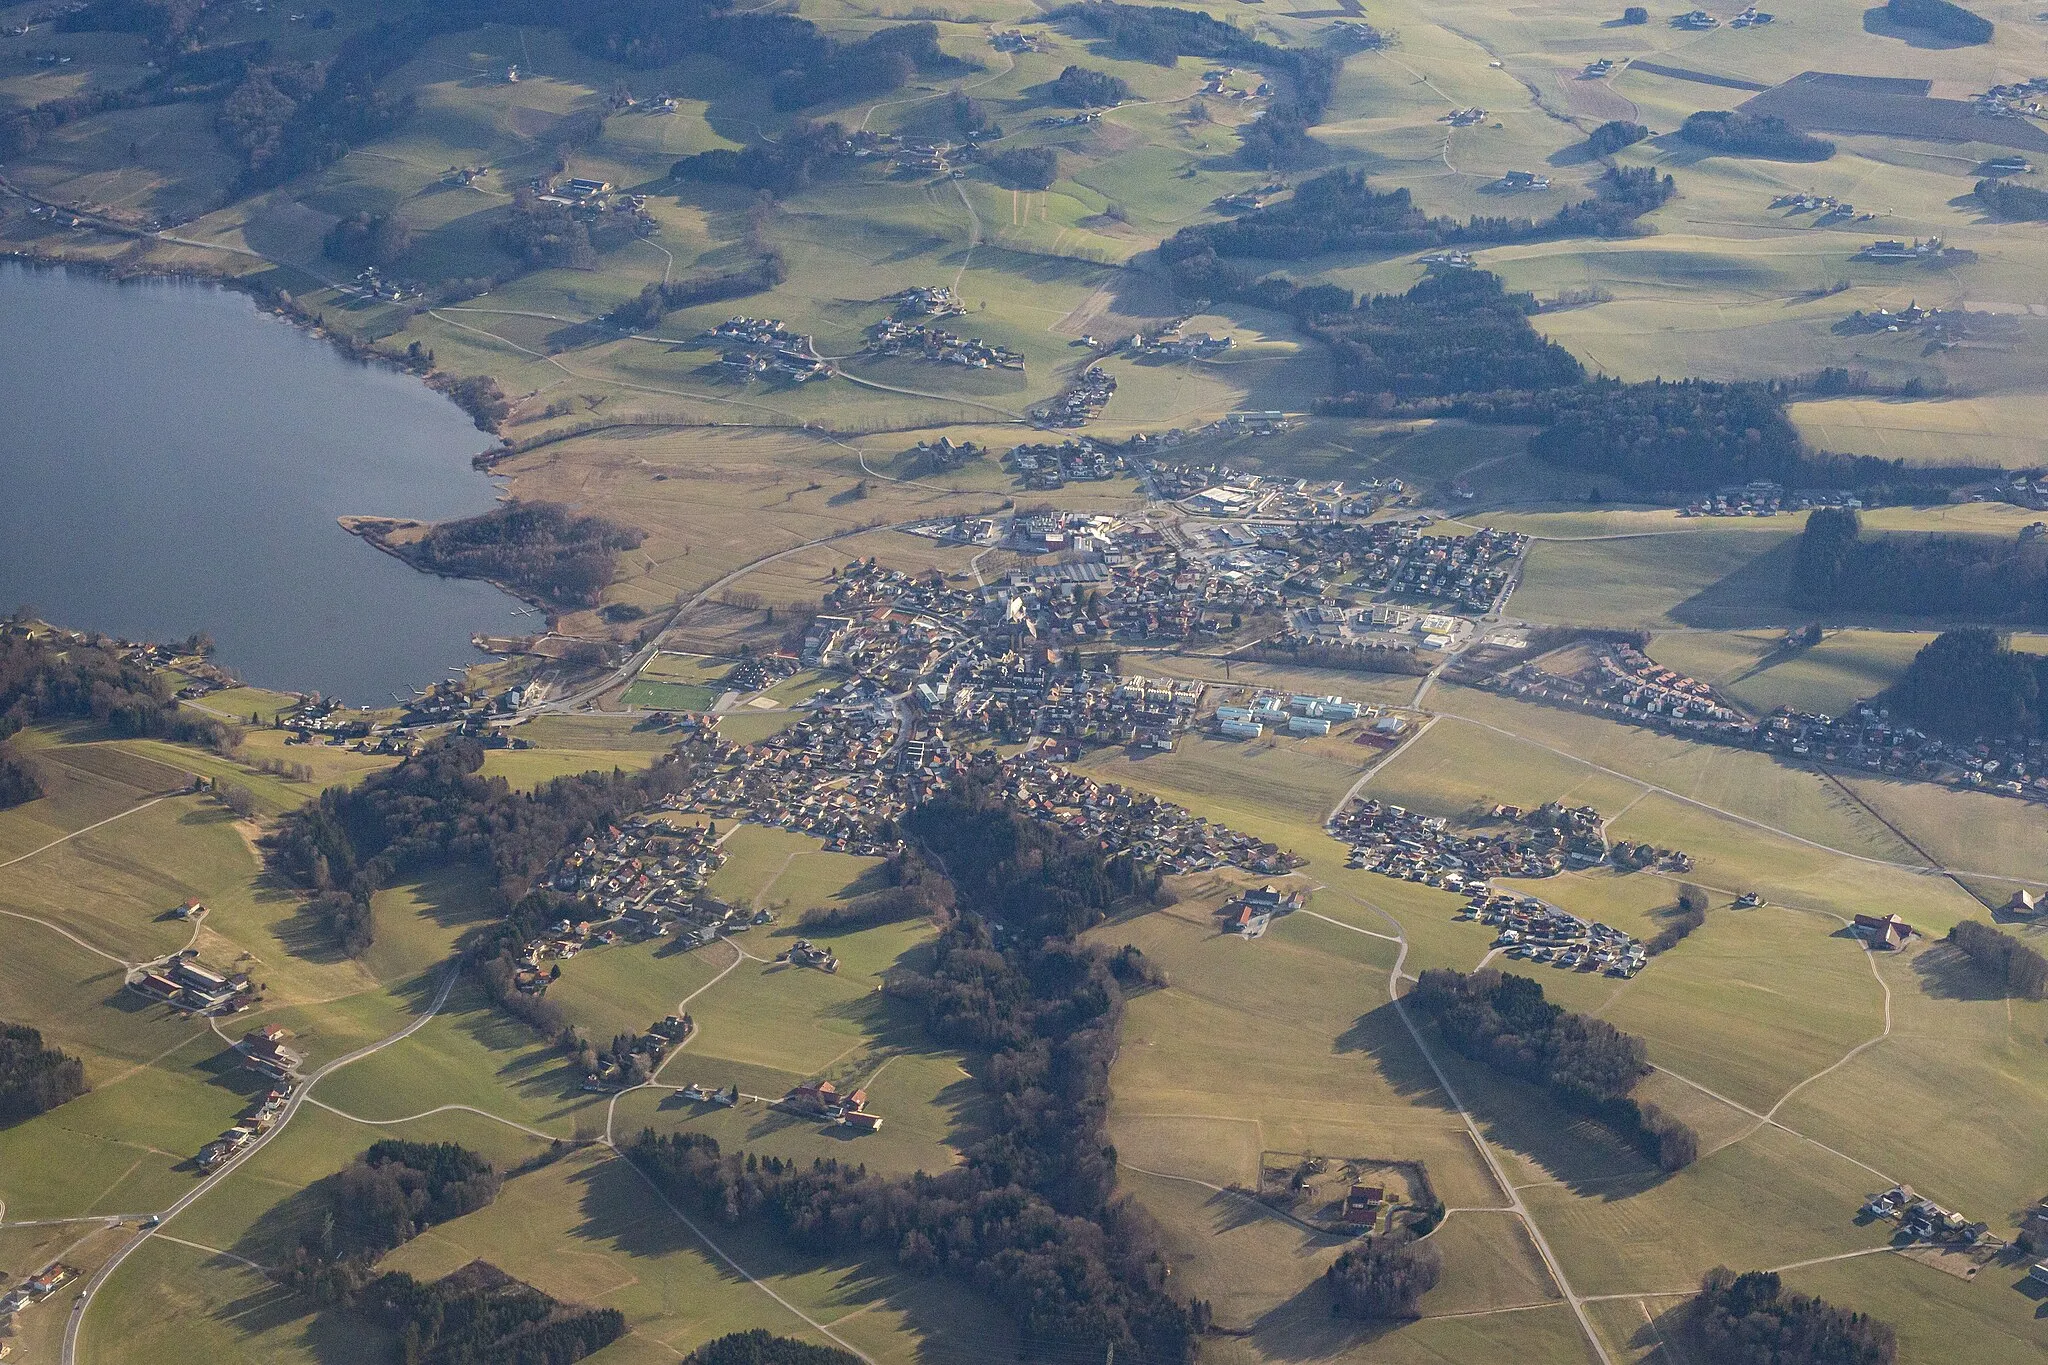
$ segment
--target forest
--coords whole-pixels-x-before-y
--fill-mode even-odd
[[[494,1201],[503,1181],[487,1159],[456,1144],[386,1140],[375,1143],[346,1168],[313,1184],[305,1196],[318,1208],[317,1225],[303,1236],[284,1273],[287,1282],[328,1302],[341,1302],[370,1279],[375,1261],[431,1227],[485,1207]]]
[[[1065,66],[1057,79],[1038,88],[1047,103],[1078,108],[1088,108],[1112,106],[1132,97],[1131,87],[1121,78],[1109,73],[1076,65]]]
[[[1611,120],[1596,127],[1586,140],[1586,146],[1594,155],[1609,156],[1650,136],[1650,130],[1642,124],[1623,120]]]
[[[1429,217],[1415,205],[1407,188],[1376,191],[1361,171],[1336,170],[1303,182],[1287,200],[1224,221],[1183,228],[1160,245],[1159,257],[1171,270],[1178,292],[1190,299],[1235,298],[1307,318],[1351,309],[1350,292],[1326,284],[1303,287],[1247,261],[1304,261],[1327,253],[1351,251],[1400,251],[1454,245],[1474,246],[1574,235],[1619,236],[1636,233],[1635,220],[1676,195],[1676,181],[1649,168],[1610,168],[1595,183],[1594,196],[1564,207],[1549,219],[1475,218],[1464,224],[1442,217]]]
[[[625,1334],[625,1318],[619,1310],[568,1306],[484,1262],[477,1260],[439,1281],[425,1284],[402,1272],[389,1272],[352,1293],[349,1305],[399,1338],[401,1365],[568,1365],[595,1353]]]
[[[2010,180],[1986,178],[1978,181],[1974,188],[1974,197],[1989,212],[2008,220],[2033,221],[2048,219],[2048,191],[2016,183]]]
[[[1947,0],[1888,0],[1884,8],[1886,16],[1900,25],[1924,29],[1965,44],[1989,43],[1994,35],[1994,24],[1975,13]]]
[[[33,1118],[89,1091],[82,1062],[45,1043],[40,1031],[28,1025],[0,1021],[0,1128]]]
[[[1621,484],[1639,491],[1702,490],[1761,478],[1797,483],[1805,452],[1797,432],[1785,414],[1780,392],[1761,383],[1692,380],[1628,383],[1597,376],[1576,387],[1555,389],[1524,402],[1471,403],[1467,415],[1489,420],[1537,422],[1545,427],[1529,444],[1532,455],[1561,467],[1615,476]]]
[[[1737,111],[1701,111],[1688,117],[1678,131],[1679,138],[1709,151],[1781,161],[1822,161],[1833,156],[1837,146],[1831,141],[1802,133],[1777,115],[1751,115]]]
[[[1594,1017],[1570,1012],[1546,1000],[1541,985],[1529,978],[1487,969],[1465,975],[1451,969],[1426,969],[1405,1001],[1436,1024],[1444,1039],[1461,1055],[1542,1087],[1566,1109],[1599,1119],[1666,1171],[1679,1170],[1698,1158],[1698,1134],[1677,1119],[1630,1097],[1634,1087],[1649,1072],[1644,1041]]]
[[[668,282],[647,284],[639,295],[616,306],[605,318],[615,326],[631,330],[644,330],[658,325],[668,311],[721,300],[742,297],[771,289],[786,277],[786,267],[780,251],[767,250],[751,265],[720,271],[701,272]]]
[[[1028,190],[1042,190],[1050,187],[1057,175],[1058,157],[1054,148],[1044,146],[1010,148],[990,156],[987,162],[990,171],[999,182],[1010,188]]]
[[[12,755],[0,752],[0,810],[8,809],[38,798],[44,794],[42,786],[33,769]]]
[[[1123,900],[1156,894],[1156,877],[1006,808],[981,767],[958,790],[918,807],[903,830],[950,873],[959,911],[942,929],[927,967],[892,980],[891,994],[916,1006],[933,1041],[990,1053],[980,1077],[996,1098],[999,1117],[956,1166],[939,1174],[889,1180],[830,1160],[801,1166],[772,1157],[724,1151],[706,1134],[643,1135],[629,1153],[673,1198],[730,1224],[762,1218],[803,1252],[883,1254],[912,1272],[958,1276],[993,1294],[1014,1316],[1027,1341],[1047,1350],[1098,1355],[1113,1347],[1118,1361],[1186,1365],[1207,1312],[1203,1304],[1183,1305],[1167,1295],[1158,1233],[1140,1207],[1116,1194],[1115,1155],[1107,1139],[1108,1069],[1118,1042],[1125,992],[1155,978],[1142,953],[1085,947],[1074,938]]]
[[[412,247],[412,234],[407,224],[394,213],[358,212],[337,221],[323,239],[323,253],[330,259],[345,264],[388,269],[397,264]]]
[[[1287,86],[1257,118],[1240,130],[1240,160],[1269,169],[1313,160],[1321,150],[1306,133],[1324,118],[1342,61],[1325,48],[1282,48],[1255,38],[1247,31],[1197,11],[1175,8],[1127,5],[1104,0],[1086,0],[1049,13],[1054,21],[1072,20],[1109,39],[1116,48],[1129,56],[1169,65],[1181,55],[1258,67],[1282,77]]]
[[[751,144],[738,150],[718,148],[679,159],[671,166],[670,175],[678,179],[735,185],[782,194],[800,190],[809,185],[821,170],[851,155],[846,130],[836,122],[817,123],[801,121],[791,126],[776,142]]]
[[[1418,1317],[1418,1301],[1441,1280],[1441,1257],[1433,1243],[1401,1239],[1391,1236],[1369,1237],[1346,1250],[1327,1268],[1324,1278],[1332,1297],[1333,1313],[1363,1320],[1403,1320]]]
[[[683,1365],[860,1365],[860,1358],[837,1348],[813,1345],[790,1338],[775,1336],[762,1328],[721,1337],[698,1348],[683,1360]]]
[[[1796,606],[1994,620],[2038,621],[2048,619],[2048,541],[1987,536],[1908,533],[1863,537],[1859,515],[1848,509],[1821,509],[1810,515],[1801,535],[1787,590],[1788,601]]]
[[[1537,306],[1532,294],[1509,294],[1499,277],[1483,270],[1441,272],[1424,278],[1404,294],[1366,297],[1351,312],[1321,317],[1311,324],[1312,333],[1328,343],[1340,369],[1344,394],[1328,406],[1352,414],[1394,410],[1412,400],[1504,391],[1527,392],[1579,384],[1585,371],[1570,353],[1539,335],[1527,321]]]
[[[594,606],[612,578],[618,553],[639,546],[643,533],[591,514],[578,514],[557,503],[511,500],[477,516],[435,524],[418,541],[385,543],[385,547],[423,571],[453,577],[484,579],[561,609]]]
[[[164,681],[140,663],[124,660],[116,648],[88,643],[72,643],[46,636],[33,637],[0,629],[0,741],[41,720],[90,720],[105,725],[114,736],[160,738],[218,749],[228,746],[233,733],[228,726],[181,709]]]
[[[395,767],[369,776],[352,788],[328,788],[319,799],[285,814],[263,842],[270,867],[292,885],[317,893],[314,905],[346,950],[359,955],[375,938],[370,908],[372,893],[402,877],[450,861],[474,862],[486,875],[501,912],[509,914],[525,900],[556,857],[568,846],[687,784],[690,760],[671,752],[642,773],[596,772],[554,779],[527,793],[514,791],[503,779],[482,777],[483,749],[473,738],[449,737],[430,743]]]
[[[1718,1266],[1704,1276],[1700,1291],[1684,1308],[1687,1334],[1702,1357],[1710,1361],[1767,1362],[1771,1365],[1891,1365],[1896,1355],[1895,1333],[1891,1327],[1866,1315],[1837,1308],[1817,1297],[1785,1292],[1778,1273],[1757,1271],[1740,1274]]]
[[[2014,651],[1995,631],[1980,626],[1945,631],[1920,649],[1901,677],[1879,699],[1899,720],[1945,738],[1967,743],[1985,739],[2034,739],[2048,736],[2048,655]]]
[[[1978,971],[1997,985],[2006,996],[2029,1000],[2048,999],[2048,958],[2016,937],[1979,921],[1965,920],[1953,925],[1945,940],[1967,955]]]

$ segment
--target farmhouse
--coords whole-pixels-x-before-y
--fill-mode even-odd
[[[1347,1224],[1368,1225],[1376,1222],[1381,1208],[1385,1201],[1384,1187],[1353,1184],[1347,1193],[1343,1207],[1343,1219]]]
[[[1902,947],[1916,932],[1912,926],[1893,914],[1878,917],[1858,913],[1854,916],[1853,931],[1873,947],[1892,950]]]

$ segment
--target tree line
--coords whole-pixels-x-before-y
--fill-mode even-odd
[[[1997,632],[1981,626],[1945,631],[1918,651],[1904,673],[1879,699],[1894,716],[1925,731],[1964,743],[1987,739],[2033,739],[2048,735],[2048,655],[2014,651]]]
[[[593,607],[613,577],[618,553],[638,547],[644,533],[593,514],[579,514],[557,503],[513,500],[473,517],[438,523],[415,541],[385,543],[387,548],[423,571],[453,577],[485,579],[559,608]]]
[[[819,1346],[772,1334],[764,1329],[753,1329],[718,1338],[698,1348],[684,1359],[683,1365],[860,1365],[860,1358],[849,1352],[833,1347]]]
[[[752,144],[739,149],[717,148],[676,160],[670,168],[671,178],[736,185],[783,195],[807,187],[822,171],[851,156],[851,146],[845,128],[837,122],[798,121],[775,142]]]
[[[1073,21],[1109,39],[1113,46],[1131,56],[1169,66],[1182,55],[1266,69],[1284,78],[1287,88],[1254,120],[1240,130],[1240,159],[1251,165],[1269,168],[1302,163],[1322,151],[1308,136],[1308,129],[1321,122],[1331,99],[1342,58],[1326,48],[1281,48],[1202,12],[1178,8],[1128,5],[1105,0],[1084,0],[1047,14],[1050,21]]]
[[[773,288],[786,278],[786,263],[780,251],[771,248],[763,252],[752,264],[722,271],[701,271],[674,281],[651,283],[637,296],[616,306],[606,318],[613,326],[631,330],[644,330],[657,326],[669,311],[759,293]]]
[[[37,799],[45,793],[33,769],[12,755],[0,752],[0,811]]]
[[[1313,333],[1328,344],[1341,372],[1346,412],[1381,405],[1388,411],[1417,399],[1450,397],[1469,393],[1528,392],[1578,384],[1584,377],[1583,367],[1568,351],[1538,334],[1527,320],[1537,309],[1533,295],[1508,292],[1498,276],[1482,270],[1441,272],[1424,278],[1405,293],[1366,297],[1348,312],[1321,316],[1310,325]]]
[[[1776,115],[1752,115],[1737,111],[1700,111],[1688,117],[1677,130],[1680,139],[1710,151],[1782,161],[1820,161],[1832,157],[1837,147],[1832,141],[1803,133]]]
[[[1741,1274],[1718,1266],[1704,1275],[1700,1291],[1684,1308],[1685,1332],[1707,1360],[1778,1365],[1891,1365],[1896,1356],[1896,1335],[1890,1326],[1867,1315],[1838,1308],[1815,1296],[1786,1292],[1777,1272],[1754,1271]]]
[[[474,738],[448,737],[428,744],[393,768],[369,775],[353,788],[330,787],[315,801],[285,814],[264,841],[269,866],[291,884],[316,893],[313,908],[346,952],[357,956],[375,940],[372,894],[400,878],[450,861],[478,865],[502,915],[523,905],[565,846],[603,833],[608,826],[687,784],[692,763],[673,752],[640,773],[595,772],[555,779],[528,793],[515,791],[501,778],[482,777],[483,748]]]
[[[47,636],[31,637],[0,634],[0,741],[29,725],[44,720],[92,720],[123,738],[160,738],[221,750],[231,745],[235,732],[226,724],[185,711],[172,696],[168,684],[144,665],[127,660],[111,645],[63,642]]]
[[[1441,1280],[1441,1256],[1432,1242],[1388,1236],[1370,1237],[1346,1250],[1327,1268],[1324,1276],[1335,1314],[1363,1320],[1403,1320],[1418,1317],[1418,1301]]]
[[[1967,44],[1980,44],[1990,42],[1994,32],[1993,24],[1975,13],[1947,0],[1886,0],[1885,13],[1892,21],[1905,26],[1921,28]]]
[[[728,1223],[763,1220],[807,1254],[883,1254],[914,1273],[956,1276],[992,1293],[1011,1313],[1028,1343],[1144,1362],[1190,1362],[1206,1305],[1179,1303],[1165,1291],[1166,1269],[1156,1229],[1141,1208],[1115,1191],[1115,1153],[1107,1138],[1108,1069],[1116,1050],[1126,987],[1157,979],[1136,948],[1117,953],[1079,943],[1075,936],[1123,900],[1150,895],[1156,882],[1126,855],[1112,856],[1008,809],[982,772],[908,816],[904,831],[949,873],[959,911],[941,930],[928,965],[891,980],[890,994],[917,1007],[934,1042],[988,1052],[981,1079],[995,1097],[998,1119],[949,1171],[892,1180],[827,1159],[803,1167],[774,1157],[725,1151],[704,1134],[642,1135],[629,1154],[671,1197]]]
[[[1979,921],[1963,920],[1952,927],[1945,940],[1965,953],[1977,969],[1999,986],[2005,994],[2028,1000],[2048,999],[2048,958],[2016,937]]]
[[[1458,1053],[1506,1074],[1541,1086],[1566,1109],[1599,1119],[1668,1172],[1690,1165],[1698,1156],[1698,1135],[1682,1121],[1630,1096],[1635,1086],[1650,1070],[1645,1043],[1600,1019],[1568,1011],[1545,999],[1541,984],[1529,978],[1487,969],[1468,974],[1439,968],[1425,970],[1405,1001],[1435,1024],[1443,1037]]]
[[[85,1094],[89,1090],[82,1061],[44,1043],[41,1033],[33,1026],[0,1021],[0,1128],[31,1118]]]
[[[882,868],[887,886],[855,897],[843,904],[815,907],[803,913],[801,924],[810,930],[844,932],[920,918],[947,920],[955,908],[955,892],[950,879],[929,864],[914,847],[907,847],[889,857]]]
[[[1860,516],[1852,509],[1829,509],[1811,513],[1799,539],[1787,591],[1788,599],[1794,606],[2025,621],[2048,621],[2048,541],[1989,536],[1916,533],[1863,536]]]
[[[2048,192],[2003,179],[1988,178],[1979,180],[1974,187],[1974,196],[1985,209],[2001,218],[2028,221],[2048,219]]]
[[[1132,98],[1132,89],[1122,78],[1107,72],[1072,64],[1064,68],[1056,79],[1038,88],[1047,103],[1078,108],[1108,107]]]
[[[1334,252],[1419,250],[1432,247],[1489,245],[1579,234],[1613,236],[1633,233],[1635,220],[1676,194],[1676,181],[1651,169],[1612,167],[1596,181],[1594,197],[1566,206],[1548,220],[1478,216],[1465,223],[1424,213],[1405,187],[1377,191],[1362,171],[1338,169],[1302,182],[1289,199],[1224,221],[1182,228],[1158,248],[1180,292],[1192,298],[1238,298],[1305,317],[1342,312],[1353,306],[1350,293],[1327,286],[1298,287],[1284,276],[1268,274],[1266,261],[1303,261]]]
[[[388,1272],[352,1293],[349,1305],[399,1338],[401,1365],[570,1365],[604,1348],[626,1333],[625,1317],[620,1310],[571,1307],[479,1260],[439,1281],[426,1284],[403,1272]]]
[[[1644,944],[1647,955],[1655,956],[1670,950],[1705,923],[1708,906],[1707,894],[1698,887],[1689,884],[1681,887],[1677,903],[1659,930]]]
[[[385,1140],[375,1144],[340,1171],[315,1183],[306,1193],[318,1211],[318,1220],[302,1237],[284,1271],[284,1281],[329,1303],[344,1302],[370,1278],[375,1261],[429,1228],[492,1204],[501,1188],[502,1178],[487,1159],[457,1144]]]

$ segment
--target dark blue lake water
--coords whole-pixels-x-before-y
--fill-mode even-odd
[[[336,516],[352,513],[438,519],[486,510],[496,490],[468,461],[490,443],[461,410],[411,377],[361,365],[256,308],[247,297],[209,284],[169,281],[115,283],[91,275],[0,263],[0,612],[26,603],[54,622],[136,638],[173,639],[203,629],[219,643],[217,659],[256,685],[322,692],[357,704],[380,703],[477,658],[470,635],[516,631],[515,601],[491,586],[423,575],[340,530]]]

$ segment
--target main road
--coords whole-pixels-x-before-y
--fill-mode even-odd
[[[93,1298],[125,1260],[157,1231],[209,1192],[285,1128],[309,1097],[314,1086],[326,1075],[376,1053],[412,1035],[427,1024],[444,1005],[459,976],[459,963],[450,963],[437,994],[425,1011],[403,1028],[389,1036],[329,1062],[294,1084],[292,1096],[273,1126],[166,1209],[157,1214],[155,1224],[142,1229],[107,1260],[78,1293],[66,1325],[61,1352],[61,1365],[76,1365],[82,1322]]]

